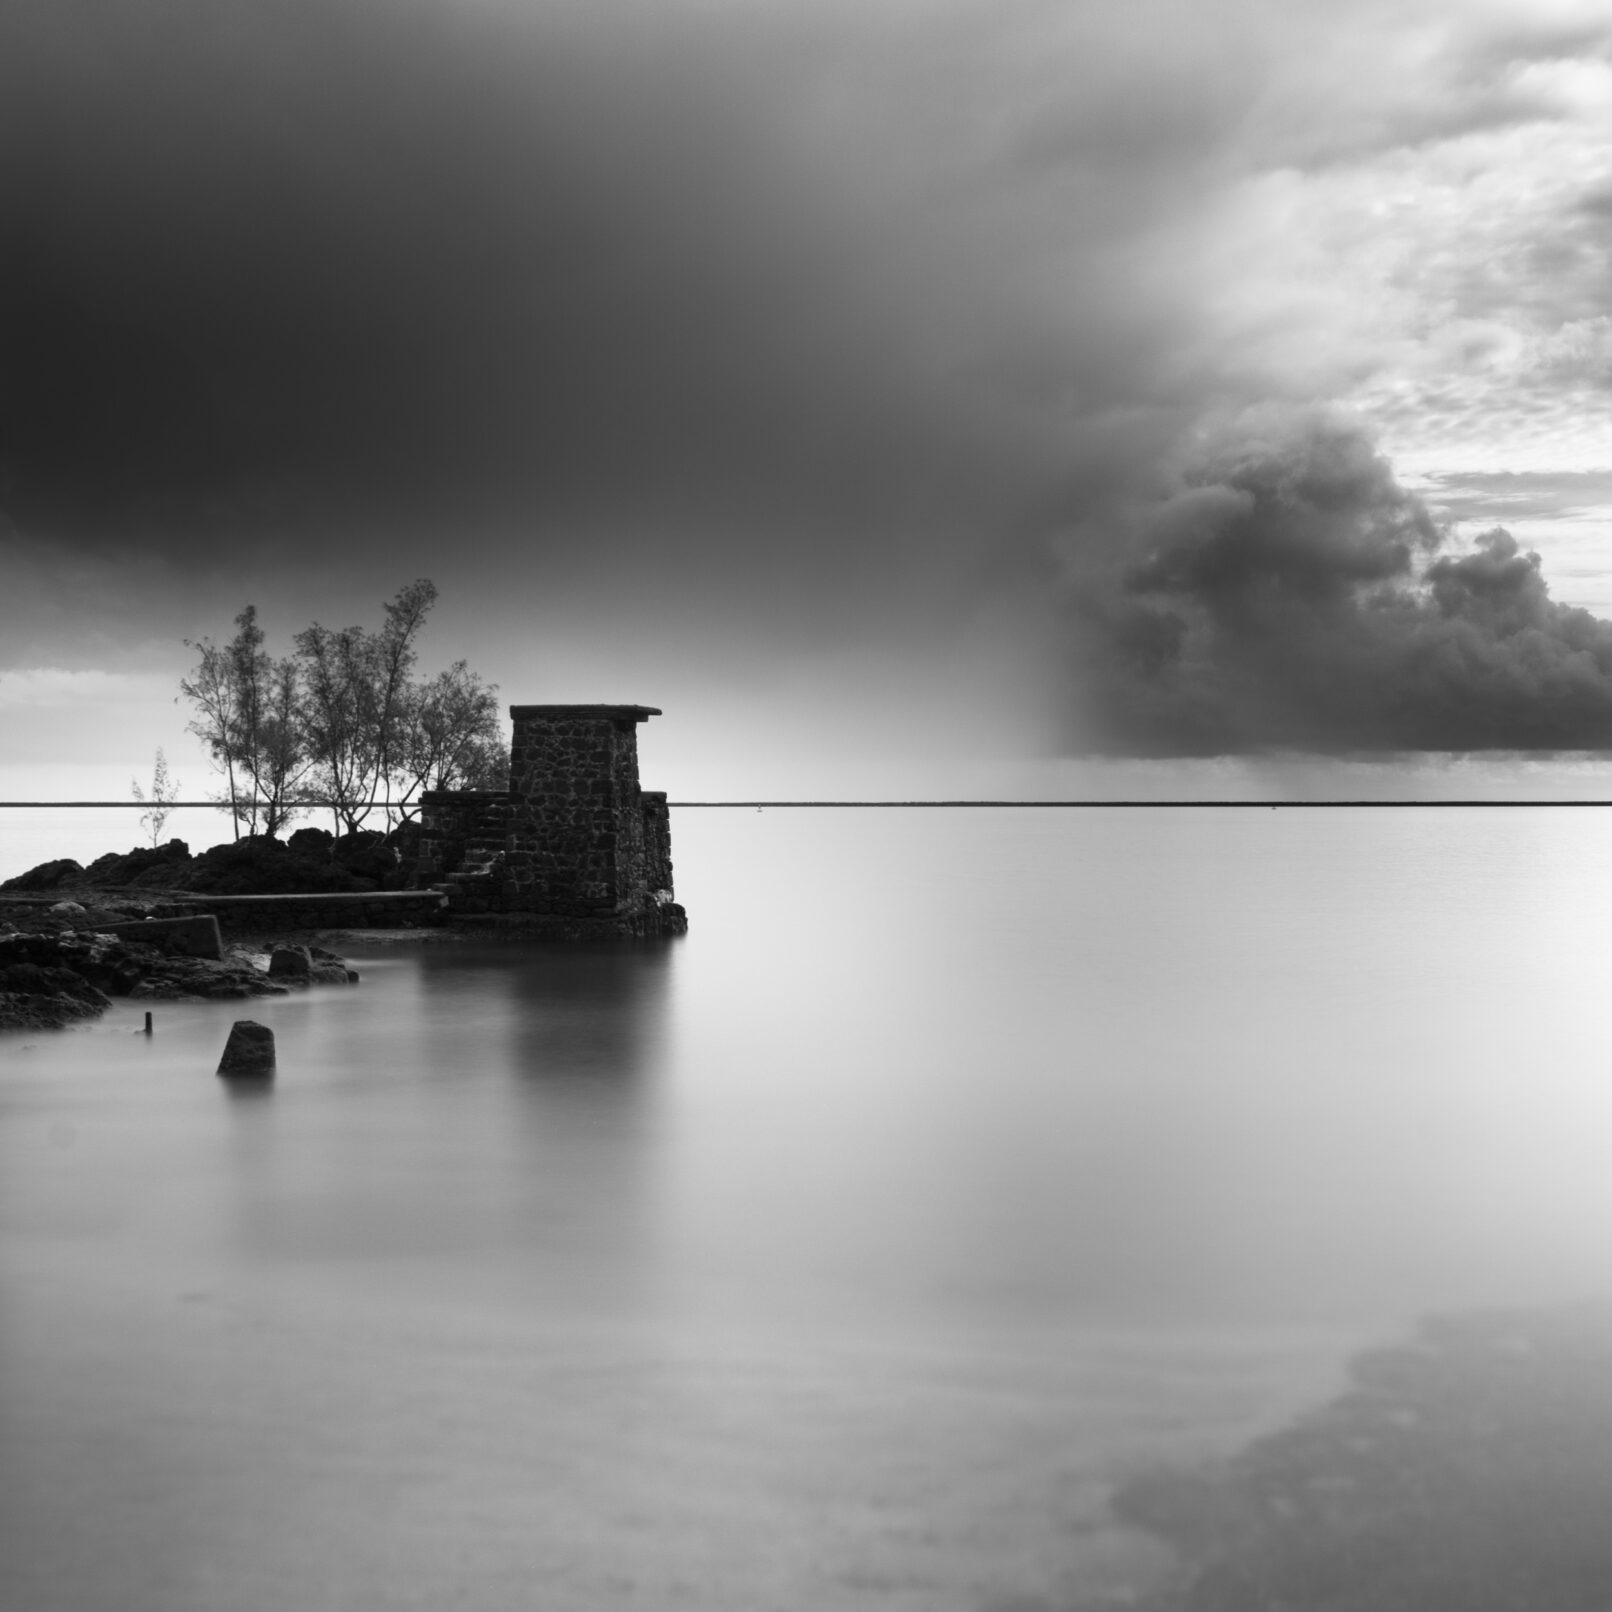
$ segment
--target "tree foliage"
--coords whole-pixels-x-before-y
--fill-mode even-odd
[[[163,749],[158,747],[155,753],[153,779],[149,798],[142,790],[137,780],[131,780],[131,789],[134,800],[147,806],[147,810],[140,815],[139,822],[149,835],[154,850],[159,846],[161,835],[174,804],[179,798],[179,782],[170,778],[167,761]]]
[[[221,646],[206,638],[186,644],[199,655],[196,667],[179,685],[197,711],[188,729],[202,740],[226,782],[221,804],[233,814],[237,838],[244,825],[248,833],[277,834],[312,796],[299,669],[293,660],[269,656],[255,606],[248,604],[235,619],[236,636]]]
[[[293,654],[277,659],[269,654],[252,605],[235,618],[236,636],[223,647],[206,638],[187,645],[198,653],[197,666],[179,685],[197,713],[189,727],[205,744],[225,783],[221,804],[235,815],[236,832],[275,834],[313,800],[330,805],[339,827],[354,832],[378,810],[389,827],[412,816],[422,789],[499,786],[508,770],[495,685],[487,684],[461,660],[426,681],[416,680],[417,640],[438,593],[433,583],[423,578],[410,583],[383,607],[383,623],[376,631],[355,625],[332,629],[316,621],[293,636]]]

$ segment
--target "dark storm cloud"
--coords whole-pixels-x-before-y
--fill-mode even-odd
[[[834,641],[933,656],[964,627],[978,589],[1019,575],[1000,538],[1056,485],[1109,458],[1145,456],[1155,431],[1114,424],[1182,410],[1176,353],[1191,344],[1193,285],[1172,273],[1137,274],[1137,255],[1160,217],[1189,218],[1202,206],[1253,73],[1237,32],[1167,0],[1137,4],[1124,28],[1103,8],[942,4],[451,4],[444,0],[149,0],[114,8],[79,0],[19,0],[0,10],[0,186],[6,202],[0,285],[0,502],[30,541],[110,563],[100,594],[123,587],[125,554],[213,580],[215,625],[240,608],[243,570],[269,573],[253,593],[272,620],[373,610],[402,577],[433,574],[449,600],[473,601],[527,643],[537,611],[664,632],[728,669]],[[141,589],[137,566],[127,614],[168,632],[173,601]]]
[[[1128,286],[1120,244],[1166,206],[1187,206],[1246,87],[1236,42],[1172,6],[1150,5],[1124,30],[1098,9],[789,5],[464,6],[413,0],[262,4],[177,0],[108,7],[79,0],[14,0],[0,19],[0,175],[7,204],[0,284],[0,502],[32,533],[183,549],[222,535],[274,532],[291,542],[380,523],[656,511],[668,529],[807,517],[845,551],[885,529],[997,517],[1069,410],[1116,403],[1152,387],[1181,311],[1175,289]]]
[[[478,492],[539,488],[551,498],[613,476],[665,474],[702,435],[731,429],[739,463],[794,446],[768,441],[775,413],[812,380],[783,348],[815,349],[813,334],[769,319],[819,273],[832,300],[834,267],[815,260],[806,196],[777,194],[742,108],[707,97],[676,57],[655,64],[604,30],[571,39],[561,9],[547,31],[518,27],[497,12],[416,4],[94,6],[11,7],[0,34],[8,231],[3,429],[11,511],[29,527],[174,541],[187,530],[303,525],[322,514],[461,505]],[[744,372],[784,375],[783,389],[740,406]]]
[[[1078,566],[1070,593],[1079,686],[1086,702],[1084,740],[1101,749],[1166,754],[1286,749],[1345,751],[1603,748],[1612,741],[1612,624],[1550,599],[1538,558],[1497,527],[1460,551],[1419,500],[1402,489],[1362,428],[1340,415],[1311,411],[1287,415],[1268,410],[1210,444],[1172,492],[1132,519],[1127,539],[1101,566]]]
[[[802,25],[757,30],[694,8],[550,6],[523,11],[410,2],[252,5],[178,0],[124,7],[18,0],[0,22],[0,174],[6,199],[0,425],[5,507],[29,531],[180,547],[206,533],[329,533],[365,516],[434,517],[714,498],[864,514],[948,457],[934,371],[970,358],[932,341],[954,314],[941,253],[926,267],[922,230],[899,215],[911,197],[866,195],[832,168],[858,156],[831,123],[813,133],[812,94],[834,92],[838,60]],[[870,120],[871,162],[886,141],[854,82],[845,116]]]

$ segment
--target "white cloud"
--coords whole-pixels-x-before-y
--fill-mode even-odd
[[[0,672],[0,711],[81,710],[85,707],[128,706],[143,707],[158,699],[172,701],[174,693],[172,680],[159,674],[67,669],[59,667],[36,667]]]

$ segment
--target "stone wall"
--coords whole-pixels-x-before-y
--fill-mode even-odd
[[[448,904],[440,890],[416,891],[337,892],[254,896],[211,896],[187,894],[162,908],[164,915],[188,913],[213,915],[224,934],[267,934],[320,929],[417,928],[441,926],[451,917]]]
[[[680,932],[687,920],[672,895],[669,816],[664,793],[645,794],[639,786],[636,724],[659,711],[643,706],[513,706],[510,783],[507,792],[430,792],[422,798],[422,881],[444,891],[455,919],[523,921],[570,934],[642,934]]]
[[[642,793],[642,811],[645,846],[645,879],[652,897],[658,900],[672,900],[673,890],[669,813],[666,792],[646,791]]]
[[[417,883],[427,888],[462,868],[468,859],[484,862],[489,854],[503,849],[514,798],[506,791],[427,791],[421,797],[421,826]]]

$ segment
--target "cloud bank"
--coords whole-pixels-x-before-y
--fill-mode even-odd
[[[1173,492],[1132,517],[1126,538],[1099,567],[1078,556],[1066,583],[1077,692],[1086,720],[1075,736],[1100,748],[1156,754],[1206,754],[1287,748],[1350,751],[1606,748],[1612,741],[1612,623],[1550,599],[1539,559],[1498,526],[1464,547],[1400,484],[1360,423],[1336,412],[1263,410],[1207,440]]]

